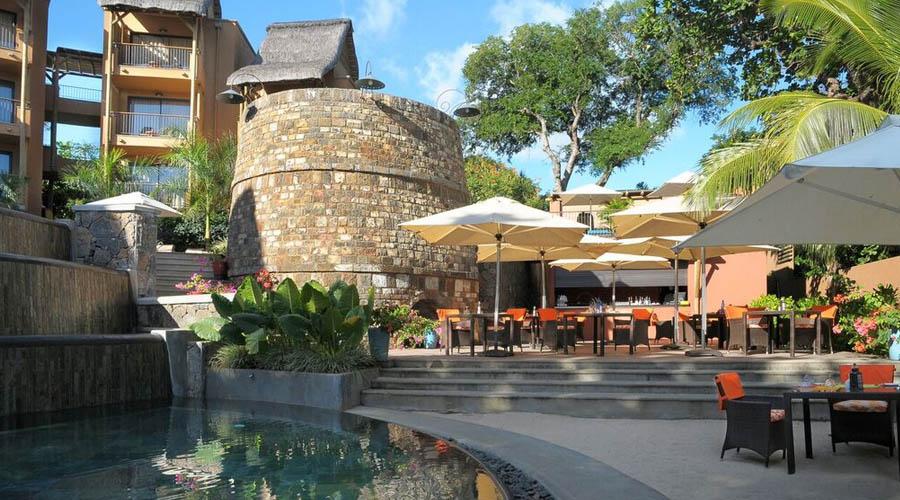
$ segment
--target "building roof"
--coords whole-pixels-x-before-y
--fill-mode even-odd
[[[63,47],[58,47],[56,51],[47,51],[47,68],[63,74],[68,74],[91,77],[102,77],[103,73],[102,53],[93,52],[67,48]]]
[[[190,14],[203,17],[211,17],[215,19],[221,18],[222,12],[220,0],[98,0],[99,7],[107,9],[128,11],[131,10],[137,10],[184,14]]]
[[[86,211],[114,212],[131,211],[148,211],[156,213],[161,217],[179,217],[181,213],[169,206],[152,198],[141,192],[133,192],[80,205],[73,206],[73,210],[77,212]]]
[[[229,76],[227,84],[231,85],[254,84],[258,80],[264,83],[298,81],[314,79],[321,79],[336,66],[346,51],[348,57],[350,77],[356,80],[360,76],[353,38],[352,22],[348,19],[327,20],[283,23],[274,23],[267,28],[267,35],[260,48],[261,62],[240,68]]]

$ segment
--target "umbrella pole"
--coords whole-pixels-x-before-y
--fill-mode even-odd
[[[547,308],[547,298],[545,278],[546,273],[545,266],[545,251],[542,249],[540,253],[541,257],[541,302],[542,308]]]
[[[686,356],[700,357],[722,356],[721,352],[717,350],[707,348],[707,318],[706,295],[706,254],[705,247],[701,247],[701,251],[700,264],[701,268],[700,277],[700,299],[701,321],[701,336],[702,346],[698,349],[686,351]]]
[[[615,310],[616,302],[616,268],[614,265],[612,268],[612,296],[611,305],[613,310]]]
[[[679,259],[677,255],[675,255],[674,262],[674,290],[673,301],[674,305],[673,324],[673,344],[677,344],[679,326],[679,299],[678,268]]]
[[[490,356],[510,356],[511,352],[506,350],[502,351],[499,348],[499,318],[500,296],[500,282],[501,262],[502,240],[502,234],[497,233],[496,238],[497,243],[496,252],[496,259],[495,268],[496,272],[494,306],[494,315],[493,319],[495,340],[493,351],[485,351],[485,355]],[[485,346],[487,346],[487,338],[485,338]]]

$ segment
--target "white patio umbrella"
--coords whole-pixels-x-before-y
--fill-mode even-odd
[[[715,245],[732,245],[764,242],[774,244],[873,244],[900,245],[900,153],[900,115],[892,115],[887,118],[878,130],[856,141],[787,165],[772,179],[750,196],[731,213],[678,245],[681,249]]]
[[[546,272],[545,265],[548,260],[587,258],[594,258],[592,254],[585,250],[576,246],[557,247],[553,246],[544,247],[540,246],[526,246],[503,244],[500,253],[502,262],[518,262],[541,261],[541,300],[542,308],[547,308],[547,301],[545,277]],[[497,259],[497,245],[478,245],[477,262],[482,263]]]
[[[691,171],[685,171],[672,178],[668,179],[657,189],[650,193],[649,197],[668,197],[682,195],[696,182],[697,176],[695,172]]]
[[[625,254],[646,255],[660,257],[674,260],[674,311],[673,322],[674,338],[678,339],[678,315],[679,311],[678,288],[678,259],[699,260],[702,256],[699,249],[683,249],[677,253],[673,246],[686,240],[689,236],[659,236],[654,237],[634,238],[619,240],[620,244],[613,248],[615,252]],[[776,247],[765,245],[737,245],[735,246],[723,246],[707,248],[705,257],[712,257],[762,251],[778,251]]]
[[[700,210],[690,205],[682,195],[653,201],[612,214],[611,218],[617,237],[645,237],[693,234],[700,230],[710,223],[722,217],[738,203],[740,199],[733,199],[714,209]],[[717,353],[705,349],[707,328],[706,321],[706,287],[705,280],[700,279],[700,308],[702,317],[701,334],[704,348],[702,352],[698,351],[695,355],[716,355]],[[700,252],[701,269],[705,268],[706,257],[705,249],[701,247]]]
[[[525,205],[504,197],[495,197],[463,207],[402,223],[399,227],[415,232],[431,244],[450,245],[477,245],[493,243],[496,247],[496,273],[494,315],[494,328],[499,326],[500,267],[503,244],[549,246],[575,246],[588,228],[584,225]],[[506,353],[495,348],[495,354]]]
[[[616,298],[616,270],[634,270],[669,269],[669,261],[663,258],[648,256],[620,254],[620,253],[607,252],[595,259],[563,259],[554,261],[549,264],[553,267],[558,267],[571,272],[576,271],[599,271],[612,270],[612,305],[615,306]]]

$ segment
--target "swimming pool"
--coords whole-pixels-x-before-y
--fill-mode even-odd
[[[0,498],[299,498],[365,499],[427,498],[496,499],[504,498],[501,488],[474,458],[445,441],[396,425],[349,414],[279,405],[209,402],[205,405],[177,405],[116,412],[99,416],[73,415],[60,422],[0,432]]]

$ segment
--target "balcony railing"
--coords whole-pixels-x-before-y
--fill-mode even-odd
[[[4,98],[0,98],[0,123],[9,124],[18,123],[18,114],[19,102],[15,100]]]
[[[17,31],[15,25],[3,24],[0,27],[0,48],[15,49],[17,45]]]
[[[59,97],[61,98],[89,102],[101,102],[101,92],[99,89],[95,89],[63,85],[59,85]]]
[[[135,136],[154,137],[176,137],[188,131],[189,117],[185,116],[142,113],[122,112],[116,114],[116,119],[117,125],[116,130],[118,134]]]
[[[166,46],[154,44],[143,44],[117,43],[118,61],[120,65],[156,68],[190,69],[191,48]]]

